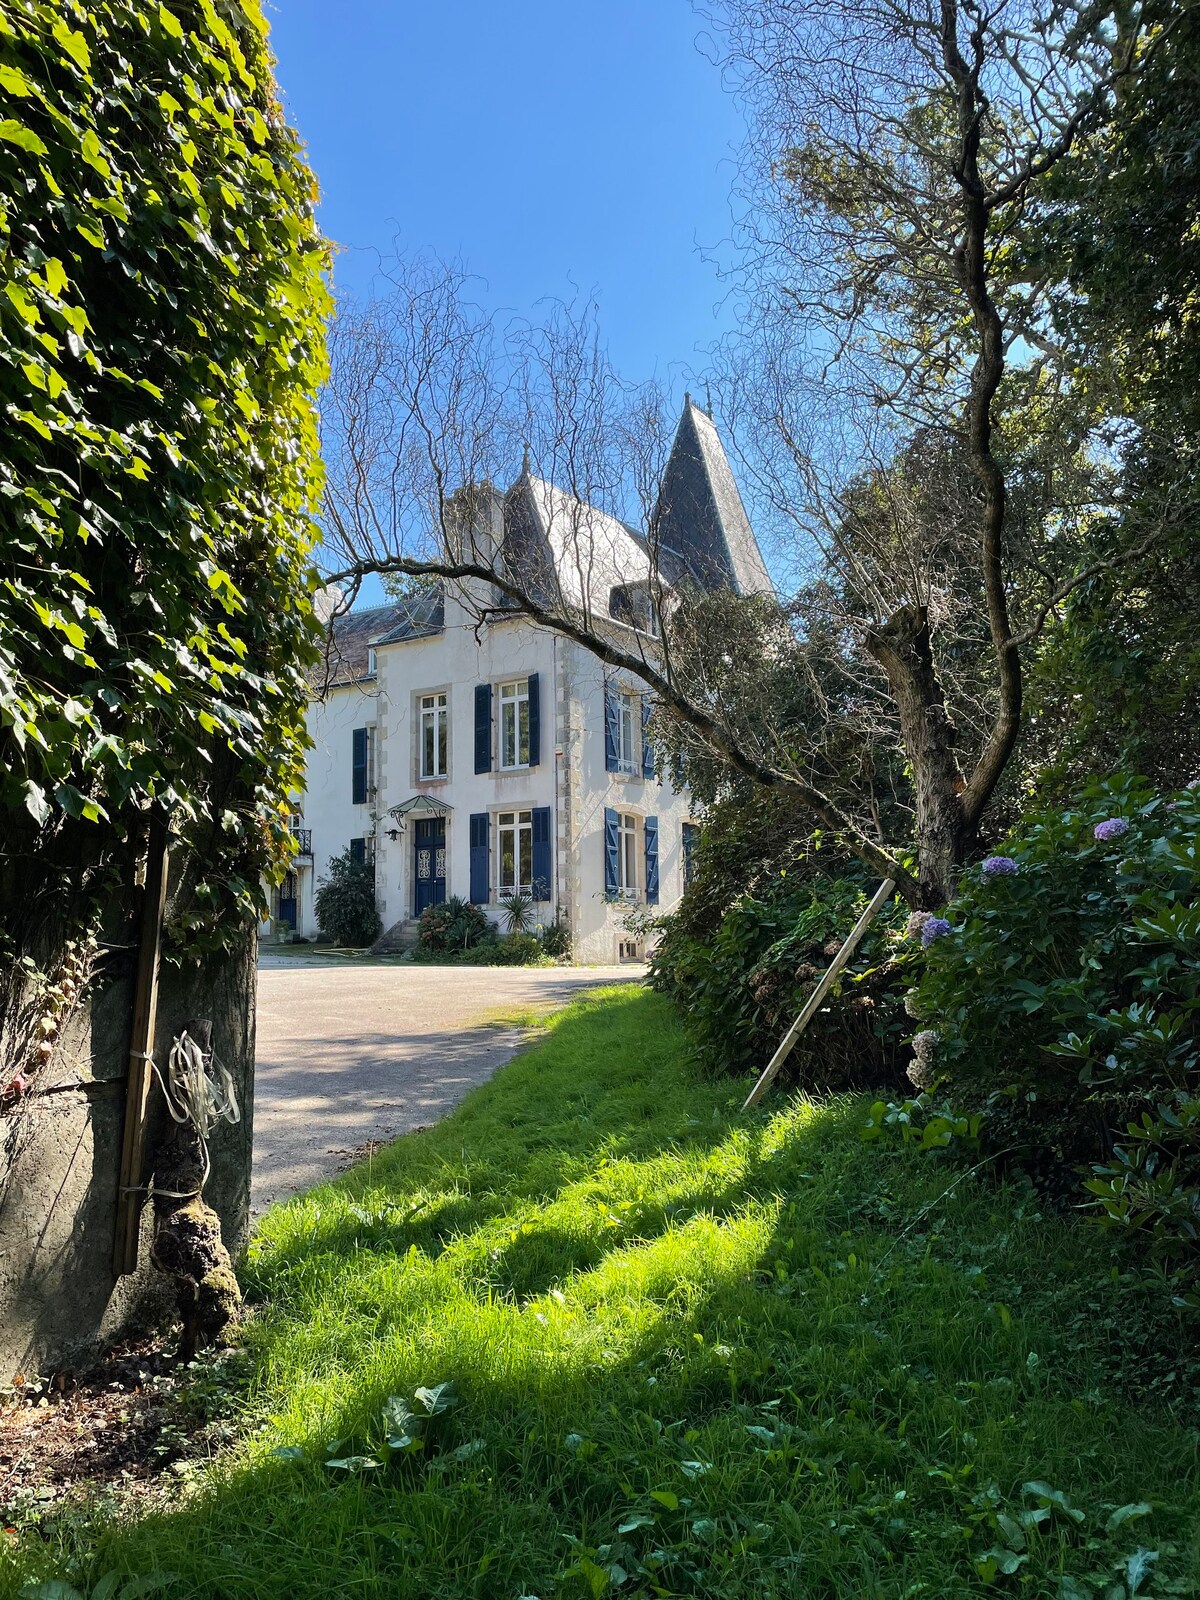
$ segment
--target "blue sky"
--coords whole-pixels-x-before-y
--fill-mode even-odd
[[[527,313],[543,295],[598,294],[604,340],[626,377],[674,380],[681,402],[687,369],[704,366],[703,351],[726,326],[722,285],[700,251],[729,235],[733,153],[741,134],[741,119],[712,62],[696,47],[703,27],[687,0],[509,0],[503,4],[473,0],[275,0],[267,5],[278,76],[290,118],[305,140],[322,189],[321,226],[343,249],[335,265],[336,282],[351,289],[369,283],[375,252],[389,253],[396,235],[409,250],[459,258],[486,282],[489,304]]]

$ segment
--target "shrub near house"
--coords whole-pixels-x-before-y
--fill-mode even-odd
[[[322,879],[315,899],[319,928],[339,945],[358,947],[370,945],[381,932],[381,921],[376,904],[374,866],[348,849],[330,859],[328,876]]]

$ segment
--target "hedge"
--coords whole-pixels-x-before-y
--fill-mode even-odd
[[[198,870],[177,934],[202,946],[243,925],[287,850],[286,794],[302,770],[306,665],[316,641],[311,556],[319,467],[314,398],[324,373],[325,248],[314,221],[315,183],[276,97],[265,24],[254,0],[11,0],[0,16],[0,544],[0,830],[5,834],[1,907],[12,944],[18,863],[99,861],[111,840],[134,836],[150,801],[164,805]]]

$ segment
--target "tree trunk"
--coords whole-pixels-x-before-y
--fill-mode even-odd
[[[867,647],[885,671],[898,710],[904,744],[911,767],[915,795],[918,878],[916,895],[901,884],[901,891],[914,909],[936,910],[952,896],[957,877],[974,843],[975,829],[965,815],[962,800],[964,781],[955,752],[955,731],[947,715],[932,656],[928,616],[926,607],[909,603],[868,636]]]

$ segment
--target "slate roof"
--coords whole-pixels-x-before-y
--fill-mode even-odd
[[[704,589],[730,587],[738,594],[773,593],[773,587],[743,504],[721,440],[712,419],[688,398],[677,430],[652,519],[652,538],[661,551],[660,563],[666,579],[677,584],[685,573]]]
[[[415,595],[396,603],[397,618],[393,626],[374,640],[375,644],[387,644],[436,634],[444,628],[444,586],[439,580]]]
[[[648,581],[652,569],[645,541],[624,523],[545,480],[524,473],[510,492],[505,507],[506,559],[536,587],[553,596],[555,575],[559,592],[569,603],[607,611],[609,591],[615,586]]]
[[[346,613],[335,618],[327,635],[323,664],[318,665],[318,678],[327,688],[354,683],[369,676],[369,649],[379,634],[393,627],[398,619],[398,605],[392,604]]]
[[[606,612],[613,589],[645,584],[651,573],[651,549],[655,550],[664,581],[677,588],[692,583],[705,590],[728,588],[740,595],[775,592],[714,422],[688,398],[675,436],[652,519],[650,537],[525,470],[504,497],[504,558],[533,590],[553,598],[556,590],[571,602]],[[368,676],[368,648],[436,634],[444,627],[444,587],[438,583],[406,600],[337,618],[329,651],[331,685],[351,683]]]

